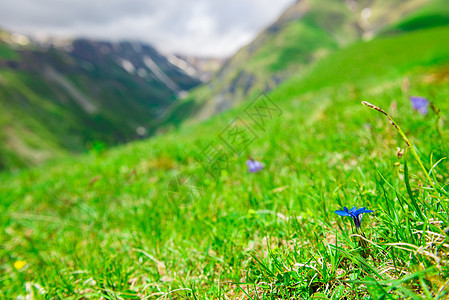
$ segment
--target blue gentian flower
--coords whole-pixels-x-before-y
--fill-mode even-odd
[[[411,96],[410,98],[410,102],[411,100],[413,110],[415,110],[419,112],[419,113],[426,116],[429,110],[428,108],[429,104],[429,100],[427,98],[415,96]]]
[[[247,161],[246,160],[246,164],[248,167],[248,172],[253,173],[259,172],[259,171],[263,170],[263,164],[251,158]]]
[[[366,210],[365,207],[363,207],[358,209],[354,206],[352,209],[348,210],[348,208],[344,207],[342,208],[345,210],[339,210],[335,211],[335,213],[341,216],[348,216],[352,218],[356,227],[356,228],[360,228],[361,226],[362,215],[365,213],[371,213],[374,211],[370,210]]]

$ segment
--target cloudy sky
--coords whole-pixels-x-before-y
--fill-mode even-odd
[[[239,48],[249,42],[259,31],[267,26],[277,18],[285,8],[289,6],[295,0],[230,0],[226,1],[220,0],[19,0],[9,1],[0,1],[0,28],[25,34],[43,37],[49,36],[62,37],[87,37],[100,39],[121,40],[140,40],[151,43],[161,50],[192,55],[225,56],[230,55]]]

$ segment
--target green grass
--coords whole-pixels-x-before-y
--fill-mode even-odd
[[[245,112],[245,105],[198,124],[183,126],[169,134],[105,151],[99,151],[24,171],[0,174],[0,298],[14,298],[34,293],[35,299],[140,299],[370,299],[444,299],[448,297],[448,269],[447,260],[448,196],[442,188],[448,183],[448,163],[445,159],[432,169],[434,164],[448,155],[447,126],[449,106],[448,55],[439,46],[437,36],[446,36],[447,29],[432,29],[421,35],[417,32],[406,35],[423,46],[420,51],[436,55],[420,60],[412,48],[394,56],[390,49],[402,49],[406,36],[377,40],[355,46],[329,60],[329,73],[317,72],[325,67],[319,64],[306,77],[293,79],[270,94],[283,113],[266,119],[265,126],[259,127]],[[237,116],[258,136],[240,155],[233,154],[218,137]],[[430,184],[423,170],[409,150],[399,159],[396,147],[406,148],[406,143],[384,116],[362,105],[362,100],[371,102],[388,111],[409,138],[434,183]],[[209,165],[200,153],[210,142],[224,151],[226,166],[214,178],[204,171]],[[350,219],[337,216],[335,210],[354,205],[374,210],[363,218],[362,226],[365,242],[355,232]],[[422,116],[412,110],[408,98],[409,94],[428,97],[441,112]],[[265,163],[264,171],[253,174],[248,173],[245,164],[249,155]],[[377,71],[373,61],[374,53],[389,66],[387,74]],[[411,81],[407,93],[401,89],[406,76]],[[360,63],[365,67],[366,76],[356,76]],[[332,69],[332,62],[343,67],[340,73]],[[348,60],[355,48],[364,52]],[[435,42],[429,45],[419,42],[427,38]]]

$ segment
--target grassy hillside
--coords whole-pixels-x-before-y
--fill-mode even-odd
[[[32,295],[37,298],[92,299],[327,299],[444,299],[448,297],[447,281],[449,276],[447,263],[448,193],[442,188],[448,183],[447,128],[449,105],[449,48],[442,45],[449,32],[448,26],[376,39],[337,51],[300,78],[293,78],[268,95],[276,104],[259,99],[254,105],[269,104],[271,114],[257,117],[254,106],[242,106],[197,125],[183,126],[175,132],[148,140],[26,171],[0,174],[0,244],[0,294],[2,298]],[[401,158],[396,147],[404,149],[408,146],[383,115],[362,105],[360,101],[369,101],[388,111],[413,144]],[[361,231],[356,231],[350,218],[342,218],[333,212],[344,207],[365,207],[375,212],[363,215]],[[409,99],[410,95],[429,97],[435,107],[425,116],[413,111]],[[264,170],[258,173],[248,173],[245,163],[249,155],[264,163]],[[245,131],[242,139],[232,139],[231,128]],[[432,171],[429,179],[413,154],[414,148],[427,172]],[[418,54],[411,44],[420,45]]]
[[[425,5],[419,9],[408,15],[404,18],[398,22],[388,26],[382,30],[382,34],[392,34],[405,31],[410,31],[418,29],[428,28],[442,26],[449,24],[449,6],[446,0],[434,0]]]
[[[435,65],[443,65],[449,62],[447,55],[448,48],[446,40],[441,38],[449,34],[448,25],[427,30],[417,30],[405,35],[388,36],[379,38],[370,42],[359,42],[337,52],[322,60],[305,73],[284,85],[284,89],[291,93],[296,93],[309,90],[314,90],[325,87],[330,83],[334,84],[350,84],[354,82],[364,82],[374,84],[381,78],[388,79],[393,79],[407,71],[419,71]],[[417,47],[417,43],[423,47]]]
[[[305,0],[295,2],[277,21],[265,30],[253,41],[230,58],[209,84],[201,86],[191,91],[190,97],[180,104],[184,107],[189,106],[194,118],[206,118],[253,97],[258,93],[269,91],[293,75],[299,76],[308,69],[311,65],[337,50],[345,47],[364,38],[369,39],[378,34],[386,31],[390,33],[397,32],[397,28],[407,27],[409,31],[416,29],[422,22],[417,22],[417,26],[402,26],[418,19],[427,19],[425,27],[440,26],[448,23],[444,15],[449,5],[439,0],[379,1],[363,1]],[[173,108],[174,112],[170,120],[178,118],[177,108]],[[442,18],[435,19],[438,15]]]

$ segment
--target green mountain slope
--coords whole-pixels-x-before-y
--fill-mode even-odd
[[[432,173],[437,184],[446,187],[449,177],[447,160],[436,162],[448,155],[447,126],[449,114],[449,48],[443,44],[449,33],[449,26],[444,26],[377,38],[335,51],[302,75],[289,80],[269,93],[271,114],[263,114],[263,119],[256,118],[252,106],[244,105],[216,116],[200,124],[184,125],[174,132],[114,149],[16,173],[0,174],[0,263],[1,277],[0,296],[8,298],[33,294],[47,298],[103,298],[243,299],[360,299],[447,298],[447,238],[449,199],[444,189],[435,190],[427,181],[424,171],[411,154],[411,147],[401,158],[396,147],[407,148],[406,144],[384,116],[361,105],[362,100],[374,103],[390,113],[410,139],[428,171],[434,165]],[[363,216],[361,231],[354,231],[351,218],[338,216],[333,211],[354,205],[375,211]],[[434,107],[426,117],[412,110],[409,95],[429,97]],[[249,155],[264,163],[264,171],[248,174],[245,163]],[[230,140],[230,127],[245,131],[245,139]],[[410,45],[420,45],[418,52]]]
[[[441,0],[434,0],[425,5],[419,9],[408,15],[397,23],[388,26],[382,30],[382,34],[389,34],[426,28],[441,26],[449,24],[449,6],[447,1]]]
[[[188,111],[193,119],[198,118],[203,119],[254,96],[258,93],[270,90],[292,76],[301,76],[315,62],[320,60],[336,50],[363,39],[369,39],[378,34],[394,33],[403,27],[413,31],[414,26],[405,24],[416,22],[416,28],[421,25],[429,27],[447,24],[448,2],[437,0],[386,1],[321,1],[307,0],[296,2],[273,24],[264,31],[252,42],[237,53],[225,64],[212,81],[193,90],[185,101],[179,104],[183,108],[174,107],[172,116],[166,117],[171,120],[182,117],[182,112]],[[427,21],[427,25],[422,24]]]
[[[398,75],[413,71],[417,72],[430,66],[441,65],[448,63],[447,53],[448,49],[446,41],[440,37],[449,34],[447,25],[427,30],[416,30],[406,35],[381,37],[368,43],[364,42],[356,43],[344,49],[339,50],[320,61],[296,80],[286,83],[284,88],[295,93],[313,90],[336,84],[350,84],[354,82],[362,82],[371,83],[379,81],[379,78],[390,79],[396,79]],[[416,46],[418,40],[421,46]]]
[[[198,80],[191,77],[175,66],[150,46],[138,43],[115,43],[80,40],[65,42],[61,45],[33,43],[22,45],[12,42],[14,36],[2,32],[0,47],[0,169],[34,165],[69,152],[74,153],[81,152],[96,145],[111,145],[150,135],[157,129],[161,115],[176,100],[177,94],[198,84]]]

